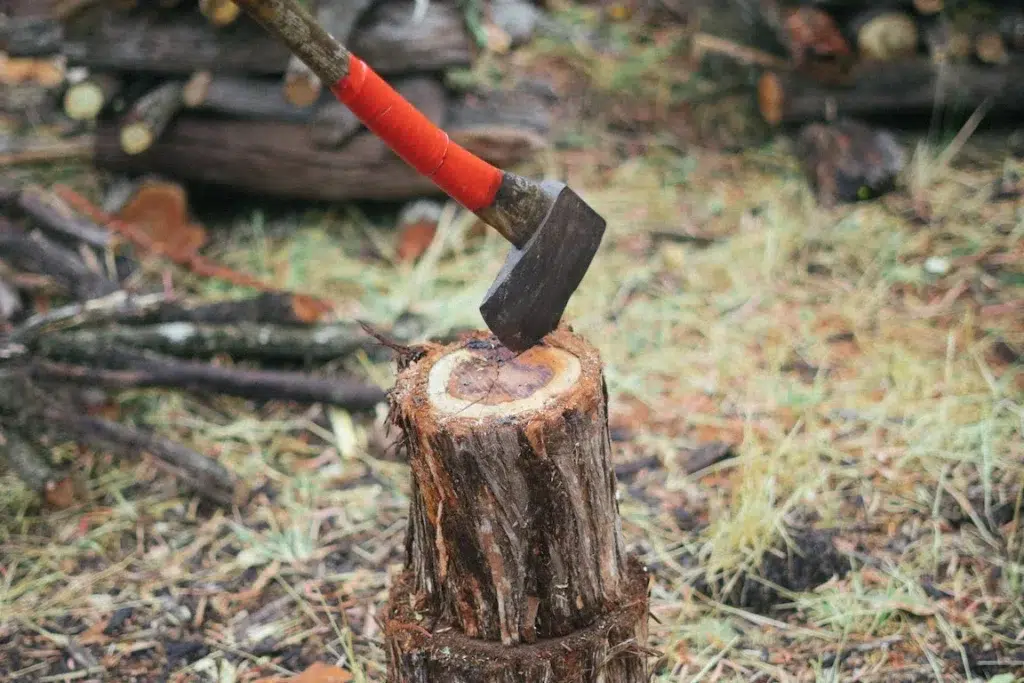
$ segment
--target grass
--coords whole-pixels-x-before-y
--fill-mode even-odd
[[[1024,297],[1020,251],[1024,222],[1018,203],[988,198],[993,181],[1022,162],[984,150],[960,164],[977,139],[921,140],[899,190],[879,200],[822,211],[781,143],[731,154],[646,141],[641,155],[614,154],[617,137],[597,120],[581,124],[574,143],[521,171],[564,178],[608,219],[608,237],[566,314],[575,329],[598,346],[605,362],[613,426],[629,435],[614,445],[617,465],[653,456],[657,465],[619,479],[624,536],[653,569],[651,643],[663,655],[653,663],[655,681],[1014,681],[1024,672],[1024,478],[1024,377],[997,350],[1024,343],[1021,316],[1003,305]],[[343,413],[146,391],[120,394],[120,411],[220,458],[261,494],[245,509],[214,512],[179,494],[170,480],[145,463],[112,462],[105,454],[59,451],[89,485],[81,505],[65,511],[43,510],[10,474],[0,482],[0,668],[20,680],[100,680],[104,668],[119,680],[248,681],[299,671],[317,658],[351,669],[357,681],[382,680],[385,662],[378,623],[391,569],[400,562],[408,499],[408,469],[381,448],[380,422]],[[459,326],[481,327],[476,308],[507,250],[498,235],[471,236],[472,221],[448,206],[432,248],[414,265],[393,262],[394,232],[347,206],[276,216],[256,206],[240,208],[231,230],[219,233],[209,252],[234,266],[343,302],[343,313],[387,325],[403,313],[423,317],[428,338]],[[797,554],[809,529],[834,531],[831,545],[851,569],[814,585],[787,587],[762,567],[781,548]],[[691,82],[667,83],[649,65],[666,53],[649,47],[621,59],[641,97],[697,87]],[[682,466],[688,450],[715,440],[731,444],[733,457],[692,475]],[[737,604],[727,589],[746,582],[777,585],[771,608]],[[394,368],[357,357],[339,366],[390,386]],[[214,296],[224,288],[177,273],[181,286]],[[601,97],[618,88],[616,74],[599,71]],[[922,204],[931,211],[925,224],[914,217]],[[614,53],[587,64],[615,65]]]

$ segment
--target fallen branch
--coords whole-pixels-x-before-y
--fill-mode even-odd
[[[0,427],[0,461],[5,462],[13,473],[33,491],[52,505],[62,508],[70,506],[74,500],[74,488],[72,480],[66,473],[56,471],[38,444],[32,442],[22,430],[3,423]]]
[[[8,167],[17,165],[76,160],[92,160],[96,140],[90,135],[83,135],[73,139],[32,143],[0,154],[0,167]]]
[[[109,295],[67,305],[44,313],[37,313],[26,320],[3,340],[10,343],[30,344],[41,335],[55,330],[72,328],[87,325],[93,325],[118,319],[123,314],[145,315],[147,311],[164,303],[168,296],[162,293],[134,297],[121,289]]]
[[[53,431],[86,447],[103,447],[124,457],[135,457],[142,451],[154,456],[156,464],[205,497],[222,505],[231,505],[237,493],[235,479],[227,469],[217,462],[197,452],[163,437],[147,429],[129,427],[104,419],[82,414],[73,406],[62,405],[51,393],[36,385],[23,374],[10,374],[0,382],[0,413],[43,432]]]
[[[0,204],[4,204],[19,211],[35,220],[41,227],[61,237],[70,239],[104,249],[111,244],[111,236],[108,231],[76,214],[62,199],[37,184],[0,186]]]
[[[185,322],[174,322],[152,325],[119,325],[54,332],[39,339],[40,351],[47,355],[58,353],[96,353],[113,345],[147,350],[179,357],[210,357],[221,354],[240,359],[281,360],[304,362],[326,362],[347,356],[358,350],[365,350],[377,345],[354,323],[335,323],[310,327],[283,326],[236,321],[230,324],[216,324]]]
[[[290,293],[280,292],[268,292],[249,297],[210,302],[202,301],[163,301],[155,306],[118,309],[114,321],[127,325],[147,325],[182,322],[228,325],[239,323],[285,325],[310,325],[323,318],[319,309],[311,309],[302,298]]]
[[[36,379],[121,390],[145,388],[179,389],[201,394],[223,394],[251,400],[293,401],[301,403],[323,403],[338,406],[351,411],[369,411],[385,400],[386,393],[378,387],[347,378],[333,379],[296,372],[255,370],[221,367],[163,357],[122,347],[115,346],[105,349],[83,350],[63,349],[79,363],[87,362],[88,366],[37,360],[32,365],[32,377]]]
[[[75,253],[51,241],[37,232],[28,233],[16,227],[5,219],[0,218],[0,259],[7,261],[9,265],[20,270],[50,277],[61,287],[77,299],[86,300],[112,293],[119,289],[117,284],[103,276],[90,270]]]

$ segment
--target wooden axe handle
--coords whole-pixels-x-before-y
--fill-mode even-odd
[[[233,0],[237,5],[295,53],[367,127],[387,144],[396,154],[470,211],[478,212],[493,204],[504,177],[503,171],[477,157],[456,143],[381,78],[375,71],[332,36],[295,0]],[[494,225],[503,234],[502,226]]]

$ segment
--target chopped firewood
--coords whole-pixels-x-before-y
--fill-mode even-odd
[[[1001,65],[1006,64],[1009,60],[1009,54],[1002,36],[998,31],[981,31],[974,38],[974,55],[982,64]]]
[[[70,85],[65,92],[63,100],[63,107],[66,114],[73,120],[93,120],[108,106],[120,90],[122,84],[119,78],[111,74],[105,73],[98,73],[90,76],[84,80]]]
[[[199,0],[198,4],[200,12],[215,26],[219,27],[223,27],[233,23],[237,20],[241,13],[240,9],[235,3],[230,0]]]
[[[195,73],[187,82],[183,91],[183,100],[186,108],[193,111],[227,116],[238,119],[266,120],[289,122],[308,122],[314,115],[309,108],[297,106],[286,99],[284,92],[265,79],[260,79],[204,71]],[[327,93],[330,105],[337,102],[332,94]]]
[[[131,427],[101,418],[87,415],[75,406],[55,396],[55,392],[31,380],[25,373],[11,374],[0,385],[0,416],[6,417],[5,422],[13,420],[31,427],[34,433],[50,434],[72,440],[86,447],[106,449],[125,457],[137,457],[142,451],[153,456],[157,465],[175,475],[183,483],[214,502],[224,505],[233,503],[237,493],[235,477],[218,462],[146,429]]]
[[[43,353],[53,356],[54,349],[78,349],[82,351],[118,346],[142,349],[173,356],[191,358],[211,357],[222,354],[238,359],[310,362],[323,362],[345,357],[357,351],[371,349],[377,345],[356,323],[330,323],[306,327],[239,322],[229,324],[197,323],[180,321],[150,325],[119,325],[54,332],[44,336],[40,342]]]
[[[197,71],[207,70],[223,74],[282,77],[292,53],[253,21],[240,20],[231,25],[230,30],[217,30],[199,13],[169,13],[156,8],[143,8],[136,12],[124,13],[99,5],[65,26],[65,39],[60,47],[70,64],[87,67],[93,70],[161,74],[184,79]],[[419,22],[413,19],[408,3],[403,0],[389,0],[366,15],[346,46],[382,75],[415,72],[433,72],[471,64],[473,45],[460,10],[451,2],[430,2]],[[345,0],[324,0],[337,3]]]
[[[352,0],[342,3],[320,0],[314,0],[309,10],[314,12],[318,23],[342,44],[348,44],[353,29],[358,21],[377,0]],[[286,100],[299,107],[308,107],[315,103],[320,97],[324,87],[319,79],[305,63],[294,54],[289,59],[285,73],[283,89]]]
[[[1004,67],[984,67],[968,63],[951,63],[936,65],[928,56],[892,62],[863,64],[854,71],[851,86],[840,88],[824,87],[793,74],[766,72],[761,76],[758,84],[760,113],[765,120],[773,125],[820,120],[832,120],[846,116],[860,117],[890,115],[896,110],[903,116],[918,115],[933,116],[936,105],[962,111],[971,110],[986,103],[992,112],[1006,114],[1024,112],[1024,92],[1016,86],[1024,75],[1024,64],[1012,62]]]
[[[78,299],[89,299],[111,293],[119,289],[117,284],[87,267],[75,252],[53,242],[37,232],[27,232],[17,227],[5,219],[0,218],[0,257],[10,265],[20,270],[50,277],[66,291]]]
[[[73,480],[66,474],[55,470],[41,447],[30,439],[25,431],[9,424],[0,424],[0,462],[5,462],[8,466],[29,488],[42,497],[51,505],[58,508],[66,508],[74,503],[75,494]]]
[[[831,207],[838,201],[849,202],[876,197],[894,188],[897,176],[902,172],[906,159],[906,152],[892,134],[886,131],[874,129],[859,121],[845,119],[832,124],[811,123],[800,132],[797,142],[797,153],[803,164],[807,178],[817,194],[819,202],[824,206]]]
[[[0,324],[9,321],[15,316],[23,310],[23,304],[17,289],[5,280],[0,278]]]
[[[850,22],[850,33],[856,36],[856,44],[859,55],[863,60],[892,61],[906,58],[916,53],[919,41],[918,26],[913,16],[904,12],[882,9],[869,9],[854,16]]]
[[[944,0],[913,0],[913,7],[920,15],[933,15],[942,11],[944,7]]]
[[[10,86],[30,83],[49,89],[60,85],[64,79],[64,72],[55,61],[51,59],[21,58],[12,58],[0,53],[0,84]]]
[[[922,27],[922,34],[925,45],[930,56],[935,63],[956,62],[963,62],[970,58],[973,50],[972,40],[968,33],[957,27],[943,15],[927,22]]]
[[[99,248],[105,248],[111,244],[111,233],[93,222],[75,213],[62,199],[38,185],[0,185],[0,204],[31,218],[42,228],[61,238],[84,243]]]
[[[527,159],[540,150],[549,147],[548,137],[554,124],[553,106],[558,98],[542,83],[522,83],[518,87],[492,90],[470,94],[452,105],[447,125],[451,139],[489,159]]]
[[[306,373],[224,367],[172,358],[121,346],[112,346],[88,349],[63,349],[69,353],[56,355],[74,356],[76,365],[35,359],[31,367],[32,377],[39,381],[50,381],[119,390],[147,388],[180,389],[198,394],[220,394],[252,400],[288,401],[334,405],[352,411],[370,411],[385,400],[387,394],[379,387],[349,378],[320,377]]]
[[[120,144],[125,153],[132,155],[139,154],[150,148],[162,134],[183,105],[182,94],[184,84],[179,81],[168,81],[150,91],[134,102],[122,122],[120,129]]]
[[[155,146],[140,155],[126,155],[117,145],[109,124],[99,124],[95,160],[99,168],[125,173],[159,173],[185,181],[208,183],[244,191],[289,198],[334,201],[357,199],[386,200],[407,199],[440,193],[434,183],[407,165],[374,134],[360,131],[338,149],[322,148],[311,139],[308,125],[269,121],[216,120],[183,113]],[[542,126],[550,117],[550,105],[537,112],[538,102],[517,102],[513,95],[510,103],[517,105],[511,112],[497,111],[489,124],[482,116],[473,118],[466,113],[462,123],[453,119],[464,114],[452,110],[446,129],[451,139],[493,164],[503,167],[520,162],[546,143],[542,134],[523,124],[527,118]],[[472,104],[458,110],[476,110]]]

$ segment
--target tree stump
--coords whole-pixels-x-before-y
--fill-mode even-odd
[[[607,395],[597,350],[567,329],[559,328],[538,345],[516,356],[488,333],[473,333],[450,345],[421,347],[414,358],[404,358],[391,398],[391,420],[401,428],[412,471],[412,497],[405,569],[392,586],[386,624],[390,682],[515,683],[521,681],[636,683],[647,680],[647,570],[625,552],[618,515],[607,418]]]

